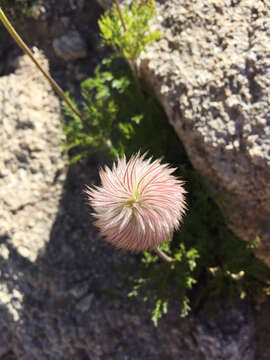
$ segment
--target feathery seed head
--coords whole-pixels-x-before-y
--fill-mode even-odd
[[[176,171],[167,164],[161,164],[161,158],[152,162],[152,158],[145,160],[145,154],[136,153],[127,163],[125,155],[115,164],[114,162],[112,169],[106,168],[100,170],[101,186],[92,188],[87,187],[86,191],[90,204],[95,211],[94,215],[96,219],[95,224],[100,230],[101,235],[109,242],[115,246],[123,249],[138,252],[146,250],[153,250],[159,246],[164,240],[170,242],[174,230],[178,229],[186,208],[184,193],[183,182],[171,174]]]

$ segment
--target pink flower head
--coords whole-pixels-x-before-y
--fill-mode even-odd
[[[164,240],[170,242],[174,230],[179,228],[180,222],[185,211],[185,203],[183,182],[171,175],[175,170],[167,164],[161,164],[161,158],[152,162],[152,158],[145,160],[145,155],[137,153],[127,162],[125,156],[118,160],[117,164],[113,164],[112,170],[107,167],[100,169],[101,187],[87,188],[86,192],[91,205],[95,211],[96,225],[100,230],[101,234],[109,242],[115,246],[123,249],[137,252],[156,249]]]

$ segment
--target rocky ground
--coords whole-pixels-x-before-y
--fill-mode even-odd
[[[96,157],[78,165],[69,166],[67,155],[61,152],[61,111],[58,99],[44,79],[38,74],[25,56],[17,56],[18,50],[7,40],[0,45],[2,53],[0,85],[0,306],[0,360],[7,360],[142,360],[172,360],[176,359],[191,360],[239,360],[268,359],[269,327],[267,320],[270,304],[265,303],[260,310],[246,302],[227,309],[222,309],[215,319],[207,319],[198,315],[181,320],[177,304],[171,304],[170,311],[157,328],[153,327],[147,307],[127,297],[129,276],[128,267],[137,265],[138,257],[117,252],[99,238],[95,228],[91,226],[87,206],[83,193],[84,185],[97,182],[97,171],[103,159]],[[21,24],[21,29],[32,45],[44,50],[45,54],[36,51],[37,58],[47,66],[63,88],[76,95],[79,81],[88,76],[102,55],[95,29],[96,18],[100,11],[95,2],[44,1],[45,11],[41,23]],[[76,42],[72,51],[65,40],[71,33]]]

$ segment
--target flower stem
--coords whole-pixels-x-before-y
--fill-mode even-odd
[[[67,98],[64,92],[51,76],[50,77],[49,73],[44,70],[35,58],[29,48],[22,39],[11,24],[10,22],[3,11],[1,7],[0,8],[0,19],[3,24],[9,33],[13,38],[22,50],[26,53],[35,64],[49,82],[54,89],[57,93],[62,99],[79,118],[82,119],[82,115],[80,113],[74,106],[71,101]]]
[[[154,250],[160,257],[161,258],[167,262],[174,262],[174,259],[166,254],[159,248],[158,247]]]
[[[115,0],[117,11],[118,11],[121,23],[124,30],[124,31],[128,31],[127,30],[123,17],[121,9],[119,4],[119,0]]]

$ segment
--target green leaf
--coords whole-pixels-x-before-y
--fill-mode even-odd
[[[96,97],[97,100],[101,99],[106,100],[110,95],[110,91],[107,87],[103,87],[105,88],[100,89],[97,94]]]
[[[189,313],[191,309],[189,302],[190,304],[190,300],[185,296],[182,304],[181,317],[186,317]]]
[[[122,15],[126,30],[124,31],[121,24],[120,17],[115,4],[112,7],[110,12],[108,11],[104,14],[98,22],[100,28],[101,36],[104,40],[103,44],[105,45],[112,46],[118,54],[130,60],[134,63],[138,58],[147,45],[161,38],[163,36],[157,31],[150,32],[150,20],[154,17],[155,11],[151,0],[150,0],[143,4],[135,0],[130,7],[126,3],[122,11]]]
[[[131,121],[135,122],[138,126],[140,124],[142,119],[143,119],[143,114],[139,114],[141,115],[136,115],[132,117],[131,116]]]
[[[152,320],[155,326],[156,327],[157,327],[159,319],[165,314],[167,313],[168,309],[168,304],[167,300],[162,299],[158,299],[155,304],[155,306],[152,312]]]
[[[119,123],[119,127],[126,139],[131,139],[131,138],[134,134],[134,129],[132,125],[133,124],[127,123]]]

